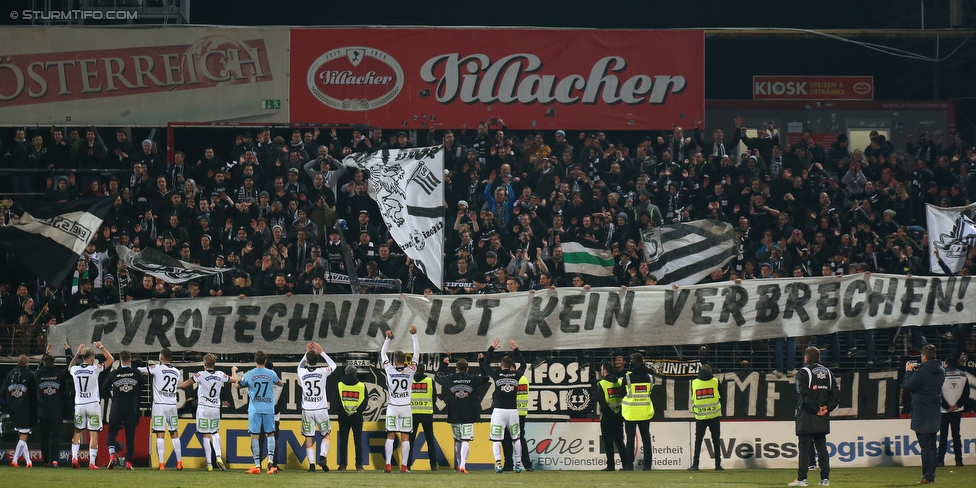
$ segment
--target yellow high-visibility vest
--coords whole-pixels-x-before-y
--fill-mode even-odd
[[[432,379],[426,375],[421,381],[413,381],[412,385],[411,400],[412,414],[434,414],[434,387]]]
[[[721,410],[719,386],[718,379],[713,377],[712,379],[705,381],[695,378],[692,383],[693,412],[695,416],[696,420],[706,420],[718,417],[722,414]]]
[[[529,381],[524,374],[519,380],[517,392],[517,408],[519,416],[526,416],[528,412],[529,396]]]
[[[365,384],[361,382],[351,385],[340,382],[338,385],[338,389],[342,406],[347,414],[352,415],[356,413],[358,409],[365,399]]]
[[[599,383],[598,383],[603,393],[605,401],[612,411],[618,414],[621,412],[621,406],[623,398],[625,394],[624,388],[621,385],[620,378],[616,381],[612,382],[602,378]]]
[[[650,420],[654,415],[654,408],[651,399],[651,391],[653,387],[653,383],[648,382],[644,383],[630,383],[630,372],[625,378],[625,395],[621,403],[621,411],[622,415],[626,421],[641,421]]]

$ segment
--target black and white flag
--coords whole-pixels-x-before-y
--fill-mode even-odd
[[[105,217],[110,213],[116,197],[90,198],[49,204],[24,213],[20,218],[14,220],[0,231],[0,246],[4,247],[19,261],[39,277],[55,286],[59,286],[68,273],[75,269],[76,263],[88,244],[95,236]]]
[[[218,274],[227,271],[227,269],[203,267],[177,259],[150,248],[145,249],[137,253],[122,245],[117,245],[116,250],[120,258],[129,268],[151,276],[163,279],[166,283],[181,283]]]
[[[736,254],[733,227],[728,223],[716,220],[700,220],[684,223],[669,224],[642,232],[644,253],[651,273],[658,278],[658,284],[671,284],[688,285],[698,283],[713,271],[726,265]]]
[[[368,194],[377,202],[384,220],[394,240],[436,287],[443,288],[444,199],[444,177],[443,146],[380,151],[370,154],[361,153],[347,156],[343,162],[347,167],[357,167],[369,172]]]
[[[930,248],[938,253],[938,259],[930,258],[930,269],[933,274],[954,274],[960,271],[964,266],[970,247],[976,244],[976,221],[972,220],[976,212],[976,204],[971,204],[967,206],[944,208],[926,204],[926,224]],[[940,260],[948,269],[948,273],[940,266]]]

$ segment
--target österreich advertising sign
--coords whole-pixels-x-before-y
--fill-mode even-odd
[[[753,99],[758,100],[874,100],[874,89],[873,76],[753,76]]]
[[[704,82],[703,73],[704,39],[702,31],[644,31],[489,29],[376,29],[292,29],[291,34],[291,122],[296,123],[332,123],[373,125],[389,129],[456,128],[466,125],[473,130],[478,121],[499,117],[512,129],[671,129],[673,124],[690,124],[703,118]]]
[[[234,121],[288,122],[287,102],[276,109],[265,109],[264,99],[287,100],[288,48],[288,31],[284,29],[189,27],[170,26],[163,29],[94,28],[88,27],[6,28],[2,36],[3,58],[0,64],[0,119],[30,125],[62,124],[73,125],[163,125],[171,121],[193,122]]]

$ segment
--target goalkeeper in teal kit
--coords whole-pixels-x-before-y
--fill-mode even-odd
[[[251,435],[251,448],[255,466],[245,473],[250,474],[261,474],[261,464],[260,437],[262,433],[266,435],[268,440],[267,445],[269,454],[268,467],[268,474],[276,474],[278,469],[272,458],[276,446],[274,412],[274,386],[284,385],[275,372],[264,367],[268,359],[267,354],[259,350],[255,355],[256,368],[248,371],[238,383],[238,388],[247,388],[250,401],[248,407],[248,428]]]

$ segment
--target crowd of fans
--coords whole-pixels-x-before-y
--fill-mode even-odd
[[[2,181],[11,194],[43,193],[42,200],[57,203],[88,196],[117,196],[114,209],[62,286],[55,288],[35,278],[8,255],[0,265],[9,282],[0,284],[2,322],[22,325],[61,322],[89,308],[134,299],[194,297],[350,293],[349,287],[331,279],[347,273],[339,232],[352,250],[355,273],[364,279],[364,293],[498,293],[566,286],[587,286],[587,276],[567,275],[559,242],[567,235],[597,242],[614,251],[616,284],[631,287],[657,283],[641,253],[641,230],[668,223],[708,218],[732,223],[738,245],[737,258],[707,279],[712,281],[800,276],[830,276],[864,271],[927,275],[933,255],[925,237],[925,204],[960,207],[976,196],[976,151],[958,136],[944,149],[925,133],[898,150],[883,136],[874,134],[869,147],[852,149],[844,133],[828,148],[818,146],[808,130],[798,144],[784,144],[776,127],[758,126],[756,137],[748,137],[741,118],[708,134],[702,126],[643,136],[636,145],[609,140],[604,133],[514,133],[498,117],[479,123],[476,130],[424,130],[414,142],[403,132],[392,134],[379,129],[336,131],[267,129],[239,134],[234,142],[215,141],[200,154],[173,153],[172,164],[152,139],[133,144],[122,128],[106,143],[95,128],[27,134],[21,129],[0,148],[5,168],[45,168],[45,173],[14,172]],[[343,166],[340,159],[353,152],[370,152],[443,143],[445,148],[445,289],[439,292],[391,240],[361,171]],[[153,249],[185,261],[227,270],[210,278],[175,286],[128,270],[115,251],[116,244],[135,250]],[[0,201],[0,226],[19,217],[24,196]],[[39,329],[13,337],[12,346],[24,350],[42,347]],[[834,363],[840,355],[839,337],[830,338]],[[862,338],[873,362],[875,338]],[[957,333],[964,354],[969,329]],[[972,251],[961,274],[975,270]],[[925,339],[917,329],[911,333],[917,348]],[[856,353],[856,338],[848,336],[848,354]],[[779,371],[792,370],[788,356]],[[749,150],[737,155],[740,142]]]

